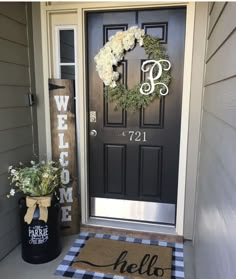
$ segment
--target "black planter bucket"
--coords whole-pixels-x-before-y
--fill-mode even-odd
[[[51,205],[48,209],[48,220],[46,223],[39,219],[39,209],[37,206],[34,214],[32,222],[28,224],[24,221],[24,217],[26,213],[27,209],[25,198],[21,198],[19,202],[20,214],[21,235],[22,245],[22,257],[26,262],[34,264],[39,264],[48,262],[56,258],[60,254],[61,250],[60,225],[60,204],[56,199],[52,199]]]

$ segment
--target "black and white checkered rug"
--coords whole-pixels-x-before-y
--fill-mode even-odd
[[[152,245],[165,246],[172,247],[172,275],[171,279],[184,279],[184,266],[183,243],[174,243],[162,241],[157,241],[134,238],[122,236],[103,234],[82,232],[79,235],[65,257],[57,268],[54,274],[57,275],[73,278],[88,279],[129,279],[126,277],[120,276],[88,271],[84,270],[75,269],[71,267],[72,263],[79,253],[81,248],[85,245],[87,240],[92,237],[108,239],[140,243]]]

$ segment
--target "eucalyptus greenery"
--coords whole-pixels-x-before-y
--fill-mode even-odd
[[[144,95],[140,93],[140,88],[142,83],[138,84],[130,89],[126,88],[122,83],[118,82],[116,87],[113,88],[109,86],[104,86],[104,92],[107,101],[115,103],[115,108],[118,109],[118,107],[122,108],[126,110],[135,111],[141,108],[147,106],[157,98],[161,98],[160,91],[160,85],[157,85],[153,93],[149,95]],[[149,60],[155,60],[168,59],[164,46],[160,43],[160,39],[156,38],[150,36],[145,34],[143,38],[143,45],[145,52]],[[170,71],[163,71],[161,76],[158,82],[166,84],[168,86],[171,80],[171,75]],[[158,73],[154,71],[155,76]]]

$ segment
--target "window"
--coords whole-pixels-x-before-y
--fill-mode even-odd
[[[62,79],[70,79],[75,80],[75,68],[76,64],[75,51],[75,32],[74,28],[70,28],[66,29],[61,27],[58,30],[58,43],[59,41],[58,48],[58,68],[57,66],[58,77]]]

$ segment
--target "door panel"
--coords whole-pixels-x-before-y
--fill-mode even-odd
[[[105,180],[105,192],[109,195],[115,195],[123,197],[125,194],[125,160],[126,146],[124,145],[113,145],[109,144],[104,146],[104,152],[105,150],[104,158],[105,164],[104,168],[105,174],[104,172]]]
[[[97,131],[97,136],[89,136],[89,193],[91,198],[101,198],[104,205],[104,198],[125,201],[140,201],[162,204],[176,205],[177,195],[179,149],[181,114],[185,27],[185,8],[167,9],[139,11],[93,13],[87,13],[87,43],[88,111],[96,111],[96,122],[88,123],[89,132],[94,129]],[[156,100],[146,108],[141,109],[135,113],[119,109],[115,110],[115,104],[106,101],[103,92],[104,86],[95,69],[94,57],[112,35],[119,31],[123,31],[135,25],[144,28],[147,34],[159,37],[166,48],[172,65],[171,73],[172,77],[168,95]],[[137,46],[131,51],[126,53],[125,58],[118,69],[121,74],[121,82],[130,88],[144,80],[145,76],[141,73],[141,63],[147,59],[143,48]],[[158,219],[154,222],[163,222]],[[97,213],[92,210],[92,215]]]
[[[140,195],[143,199],[151,197],[156,197],[160,202],[161,198],[161,180],[162,158],[162,148],[157,146],[153,147],[149,146],[140,146],[140,157],[139,161],[140,165],[139,170],[140,168]]]

